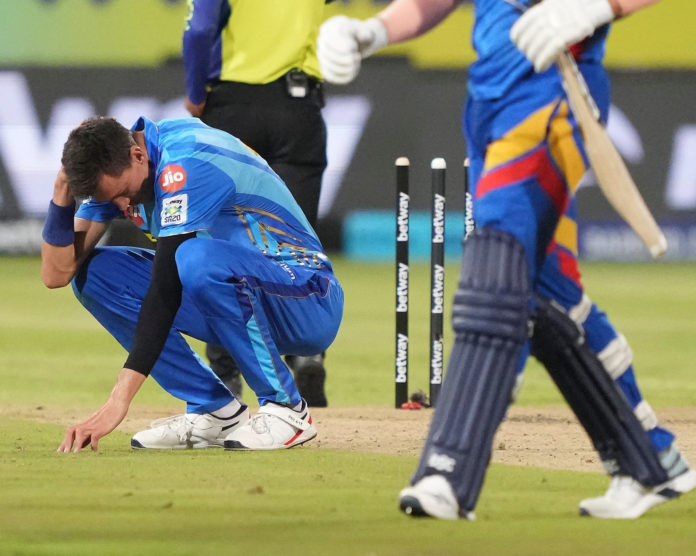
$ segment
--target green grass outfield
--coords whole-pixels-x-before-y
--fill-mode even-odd
[[[56,454],[65,426],[85,416],[103,403],[125,358],[121,349],[75,301],[69,289],[49,291],[40,284],[38,258],[0,258],[0,476],[0,555],[147,554],[285,554],[289,555],[542,554],[684,555],[696,553],[696,494],[662,505],[635,522],[607,522],[577,517],[578,500],[601,493],[608,483],[601,474],[544,470],[495,464],[491,467],[473,523],[408,519],[396,510],[396,496],[415,467],[416,457],[304,448],[274,453],[231,453],[218,450],[154,453],[130,451],[127,433],[116,431],[101,442],[99,453]],[[696,407],[696,266],[669,264],[623,265],[585,264],[585,280],[592,298],[605,308],[633,345],[641,386],[653,407]],[[346,310],[342,331],[328,354],[327,392],[331,406],[389,406],[393,405],[393,265],[359,265],[336,258],[335,267],[346,288]],[[427,386],[428,267],[416,264],[412,280],[411,363],[413,388]],[[539,367],[530,363],[519,405],[556,406],[563,402]],[[133,402],[137,406],[172,408],[173,400],[149,380]],[[66,422],[59,425],[28,418],[42,412],[65,415]],[[457,265],[447,266],[446,296],[451,299],[456,281]],[[371,427],[367,408],[365,426]]]

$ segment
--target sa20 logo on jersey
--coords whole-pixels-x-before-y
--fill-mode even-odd
[[[159,184],[162,190],[168,193],[173,193],[178,191],[183,188],[186,182],[187,176],[184,168],[177,164],[168,164],[162,171],[159,178]]]
[[[184,224],[187,220],[187,194],[183,194],[164,199],[162,204],[161,219],[161,227]]]

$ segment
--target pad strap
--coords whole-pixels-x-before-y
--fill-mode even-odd
[[[270,402],[265,404],[259,409],[259,413],[264,413],[276,416],[277,417],[296,428],[303,431],[307,429],[311,426],[311,418],[306,406],[303,402],[303,410],[298,412],[289,407]]]

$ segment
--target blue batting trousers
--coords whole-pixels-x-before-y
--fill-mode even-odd
[[[329,346],[337,334],[343,311],[343,290],[330,270],[291,266],[264,255],[256,248],[208,238],[194,238],[183,243],[176,252],[177,267],[183,287],[182,302],[162,352],[151,372],[152,377],[170,394],[187,402],[187,412],[202,413],[216,410],[230,402],[233,396],[215,374],[192,350],[182,335],[188,335],[204,342],[223,346],[233,356],[250,388],[256,393],[260,404],[270,401],[295,405],[302,401],[291,374],[281,355],[310,355],[322,352]],[[95,250],[73,280],[73,289],[79,300],[127,351],[131,349],[141,305],[149,287],[154,251],[132,247],[100,247]]]

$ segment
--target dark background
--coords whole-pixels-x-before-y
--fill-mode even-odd
[[[346,216],[356,210],[376,209],[390,211],[394,208],[394,160],[401,155],[411,160],[412,206],[415,210],[429,210],[430,160],[435,157],[444,157],[448,164],[448,210],[460,210],[463,205],[462,182],[465,147],[461,132],[461,110],[465,95],[466,71],[416,70],[403,59],[377,58],[366,62],[358,79],[346,87],[326,86],[327,98],[345,95],[365,95],[373,108],[343,179],[332,209],[319,225],[319,233],[327,249],[336,251],[342,247],[342,225]],[[696,214],[692,207],[681,210],[670,209],[665,202],[665,185],[671,159],[675,132],[681,125],[694,124],[693,101],[696,96],[696,71],[643,70],[639,71],[612,71],[613,101],[628,117],[642,140],[645,156],[642,162],[629,164],[629,168],[658,221],[688,235],[696,226]],[[163,104],[182,98],[183,67],[177,60],[156,69],[112,68],[38,68],[12,69],[25,75],[40,124],[45,128],[58,100],[68,97],[83,97],[90,101],[98,113],[107,115],[116,98],[151,96]],[[579,191],[581,222],[581,244],[585,227],[599,225],[622,231],[620,220],[595,186]],[[0,156],[0,219],[5,221],[40,216],[27,214],[18,203],[4,163]],[[693,247],[688,247],[678,258],[690,258]],[[145,115],[158,119],[159,114]],[[690,187],[696,187],[695,177]]]

